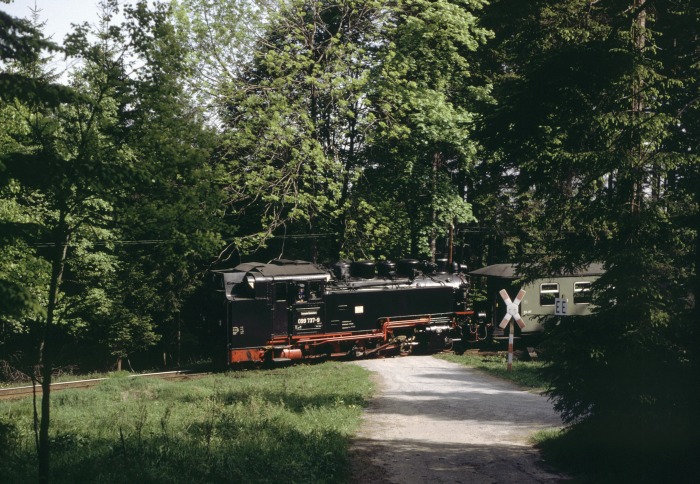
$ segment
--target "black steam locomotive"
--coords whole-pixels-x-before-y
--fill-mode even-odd
[[[308,262],[279,259],[266,263],[243,263],[231,269],[211,271],[215,291],[209,293],[214,299],[208,304],[209,314],[226,333],[228,365],[246,362],[281,362],[321,357],[351,357],[375,354],[409,353],[415,350],[433,351],[446,349],[478,338],[487,331],[469,306],[468,282],[460,271],[460,264],[448,264],[446,260],[439,260],[437,264],[427,264],[414,260],[372,262],[360,261],[351,263],[339,262],[328,270]]]

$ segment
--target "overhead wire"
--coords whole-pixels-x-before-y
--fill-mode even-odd
[[[119,240],[97,241],[92,241],[92,245],[98,245],[102,246],[110,244],[119,245],[152,245],[174,243],[179,242],[178,240],[170,239],[144,239],[140,240]],[[338,235],[334,233],[316,233],[314,234],[303,234],[281,235],[274,235],[269,237],[273,239],[306,239],[322,237],[328,237]],[[67,245],[65,244],[58,244],[54,242],[39,242],[27,244],[32,247],[41,248],[55,247],[57,245]],[[77,243],[68,243],[68,247],[74,247],[78,245]]]

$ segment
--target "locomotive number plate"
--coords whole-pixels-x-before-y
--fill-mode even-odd
[[[321,331],[322,327],[321,307],[318,307],[308,307],[296,308],[294,312],[294,326],[295,332],[300,333]]]

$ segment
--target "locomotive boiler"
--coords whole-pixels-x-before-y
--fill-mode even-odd
[[[370,261],[340,262],[327,269],[309,262],[278,259],[267,263],[248,262],[229,269],[211,271],[211,280],[215,288],[208,306],[210,316],[226,334],[226,363],[230,365],[246,362],[280,362],[325,357],[354,357],[395,353],[406,354],[416,351],[436,351],[446,349],[478,336],[481,322],[476,320],[469,304],[469,285],[458,264],[449,264],[444,259],[433,265],[411,260],[374,262]]]

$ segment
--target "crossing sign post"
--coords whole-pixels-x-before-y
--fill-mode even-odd
[[[516,321],[521,330],[525,328],[525,324],[520,316],[518,308],[526,293],[523,289],[520,290],[514,301],[511,300],[506,290],[504,289],[499,292],[506,305],[506,313],[499,326],[500,328],[505,329],[506,325],[509,325],[508,356],[507,371],[512,371],[514,334],[513,319]]]

